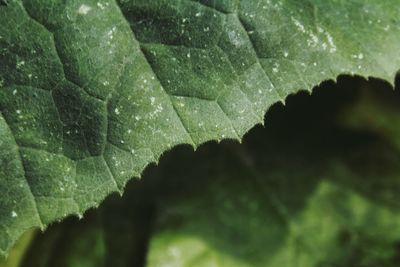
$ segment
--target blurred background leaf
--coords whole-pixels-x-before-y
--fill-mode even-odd
[[[24,255],[33,239],[36,234],[36,230],[30,230],[32,231],[27,231],[19,240],[15,245],[11,251],[7,259],[1,258],[0,259],[0,267],[15,267],[20,266],[21,263]]]

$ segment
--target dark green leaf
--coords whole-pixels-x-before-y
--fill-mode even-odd
[[[302,89],[309,90],[322,81],[335,78],[340,74],[356,74],[383,78],[391,82],[400,65],[398,54],[400,41],[399,0],[335,0],[237,1],[141,0],[121,1],[105,0],[69,1],[53,0],[13,0],[0,7],[0,254],[5,254],[21,233],[32,227],[44,228],[50,223],[72,214],[80,215],[89,208],[96,207],[110,192],[121,191],[131,177],[139,177],[148,163],[158,161],[161,154],[179,144],[197,145],[210,140],[239,139],[257,123],[261,123],[265,112],[271,105]]]

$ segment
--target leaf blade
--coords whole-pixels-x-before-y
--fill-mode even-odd
[[[71,214],[80,214],[89,208],[97,206],[111,192],[122,191],[125,184],[132,176],[140,176],[147,164],[157,161],[163,152],[179,144],[189,144],[196,146],[207,141],[228,138],[239,139],[257,123],[261,123],[265,111],[273,104],[302,89],[309,90],[323,80],[334,79],[340,74],[347,73],[380,77],[391,81],[400,64],[397,54],[400,35],[398,12],[400,7],[394,0],[381,3],[375,0],[363,1],[286,1],[281,3],[241,1],[236,2],[216,1],[107,1],[82,3],[74,1],[52,5],[39,1],[11,1],[5,6],[0,6],[1,61],[0,78],[0,108],[7,125],[2,124],[3,130],[9,127],[22,154],[22,163],[29,173],[25,174],[37,205],[37,214],[31,225],[41,226]],[[16,228],[12,238],[2,242],[1,251],[7,251],[14,241],[28,226],[18,226],[10,221],[7,214],[24,214],[25,208],[18,209],[7,200],[2,200],[3,214],[0,218],[3,228]],[[24,192],[13,188],[15,196]]]

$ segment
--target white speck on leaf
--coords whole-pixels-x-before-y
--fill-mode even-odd
[[[21,68],[21,66],[25,65],[25,61],[19,61],[18,63],[17,61],[16,68],[19,69]]]
[[[326,38],[327,36],[328,43],[330,47],[329,51],[332,53],[336,52],[337,48],[333,40],[333,37],[329,34],[331,33],[325,32]]]
[[[291,19],[294,24],[301,32],[305,33],[306,31],[304,26],[301,22],[296,19],[292,17]]]
[[[92,8],[90,6],[83,4],[79,7],[78,12],[78,13],[82,15],[86,15]]]
[[[103,4],[99,2],[98,1],[97,5],[99,8],[103,10],[105,8]]]
[[[232,44],[236,47],[238,47],[242,45],[243,43],[243,39],[241,39],[239,33],[238,33],[234,31],[230,31],[228,34],[229,39]]]

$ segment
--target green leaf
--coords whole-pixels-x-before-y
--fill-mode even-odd
[[[386,114],[388,109],[398,106],[400,94],[391,90],[387,84],[365,81],[358,79],[339,79],[339,88],[331,83],[326,84],[311,96],[301,94],[289,99],[286,107],[276,106],[268,112],[266,128],[253,129],[241,145],[229,142],[207,144],[194,153],[187,147],[180,147],[163,157],[159,165],[146,171],[144,180],[130,184],[123,198],[115,197],[109,198],[100,209],[91,212],[82,220],[70,219],[61,224],[52,226],[46,233],[35,240],[24,261],[24,266],[83,266],[143,266],[145,261],[150,266],[289,266],[394,267],[399,265],[400,219],[400,175],[400,149],[392,139],[375,127],[375,120],[363,121],[363,131],[358,131],[360,124],[349,123],[363,111],[376,110],[372,117],[380,117]],[[400,119],[389,115],[386,124],[400,127]],[[369,102],[362,95],[374,95]],[[341,113],[354,114],[342,118]],[[378,109],[383,102],[387,109]],[[374,85],[374,90],[363,87]]]
[[[122,192],[126,182],[132,177],[139,177],[148,163],[157,162],[162,153],[179,144],[189,144],[195,147],[203,142],[228,138],[240,140],[247,131],[262,120],[265,112],[271,105],[302,89],[309,90],[322,81],[335,78],[340,74],[355,74],[378,77],[391,81],[399,67],[400,21],[398,16],[400,8],[397,0],[380,1],[376,0],[284,1],[231,1],[133,0],[129,1],[95,0],[78,1],[12,0],[0,5],[0,248],[0,254],[5,254],[20,235],[30,227],[43,227],[70,214],[80,214],[92,207],[97,207],[106,196],[115,191]]]

